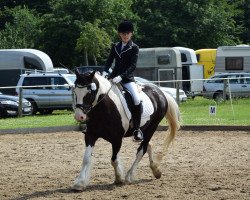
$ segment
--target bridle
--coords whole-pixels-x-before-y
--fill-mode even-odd
[[[90,95],[89,102],[87,103],[77,104],[76,103],[75,108],[78,108],[86,115],[97,105],[106,97],[112,88],[114,84],[111,83],[111,87],[109,89],[101,99],[94,105],[93,104],[94,101],[98,90],[93,90],[91,89],[91,85],[92,83],[89,84],[84,86],[80,86],[76,84],[75,87],[75,88],[79,88],[81,89],[86,88],[91,91],[89,95]]]

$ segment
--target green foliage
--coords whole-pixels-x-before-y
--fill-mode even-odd
[[[132,18],[133,14],[130,8],[132,1],[130,0],[105,0],[101,1],[97,0],[74,0],[70,1],[66,0],[51,0],[51,6],[52,12],[44,15],[43,28],[44,31],[43,36],[43,49],[47,52],[51,52],[53,60],[56,66],[60,62],[67,66],[78,65],[84,61],[84,57],[82,53],[75,50],[80,48],[77,45],[77,41],[80,37],[80,34],[86,23],[90,23],[94,25],[98,22],[98,27],[103,33],[106,32],[112,40],[114,38],[117,24],[125,17]],[[101,60],[105,57],[107,52],[101,51],[102,47],[96,53],[97,59]],[[92,54],[94,53],[90,52],[88,53]]]
[[[0,48],[32,48],[36,47],[36,38],[39,36],[40,32],[39,28],[40,20],[38,17],[36,17],[34,13],[28,9],[26,7],[22,8],[19,6],[12,9],[7,9],[6,12],[9,12],[13,17],[13,22],[7,22],[5,25],[5,29],[3,29],[0,33]]]
[[[241,30],[241,26],[236,23],[233,18],[237,13],[234,9],[234,7],[228,4],[226,0],[217,1],[213,0],[204,1],[184,0],[174,0],[164,1],[146,0],[148,1],[136,0],[134,6],[134,11],[141,17],[139,25],[142,35],[140,43],[147,47],[150,46],[182,46],[195,49],[202,48],[216,48],[221,45],[233,45],[239,43],[238,34]]]
[[[99,20],[94,23],[94,24],[87,22],[83,25],[82,30],[80,34],[80,36],[77,41],[77,45],[76,47],[79,52],[89,53],[88,54],[89,56],[93,56],[95,58],[101,58],[102,52],[106,52],[106,51],[110,46],[111,41],[109,36],[105,31],[104,29],[98,27],[100,23],[100,21]]]
[[[108,42],[117,40],[117,24],[124,19],[129,19],[134,22],[135,28],[134,40],[138,43],[140,47],[173,46],[182,46],[195,49],[204,48],[216,48],[221,45],[250,44],[250,20],[250,8],[249,0],[209,0],[205,1],[199,0],[168,0],[164,1],[156,0],[73,0],[34,0],[30,1],[24,0],[15,1],[5,0],[0,0],[0,48],[33,48],[43,50],[51,57],[55,67],[59,67],[59,62],[71,68],[79,65],[84,62],[83,48],[88,44],[88,52],[91,65],[97,60],[98,64],[103,64],[108,52],[107,51]],[[92,38],[99,43],[92,42],[92,47],[98,47],[94,50],[90,46]],[[98,33],[90,35],[90,31]],[[104,42],[102,38],[108,38]],[[86,26],[91,27],[87,29]]]

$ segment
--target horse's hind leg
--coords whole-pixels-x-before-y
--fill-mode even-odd
[[[149,156],[150,165],[151,171],[152,169],[153,174],[155,177],[155,178],[159,179],[161,176],[161,172],[159,167],[159,163],[157,163],[154,159],[152,148],[152,144],[149,143],[147,148],[147,152]]]
[[[111,163],[114,168],[115,174],[115,184],[119,184],[124,183],[124,172],[122,164],[120,160],[118,152],[119,152],[121,146],[121,142],[118,144],[112,144],[113,154],[111,159]]]

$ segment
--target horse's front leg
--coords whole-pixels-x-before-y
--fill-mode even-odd
[[[111,159],[111,163],[114,168],[115,174],[115,184],[119,184],[124,183],[124,181],[125,179],[123,166],[119,157],[119,154],[118,154],[120,150],[122,142],[122,138],[121,140],[118,144],[117,142],[112,144],[112,146],[113,154]]]
[[[85,143],[86,147],[83,159],[82,167],[79,175],[74,182],[73,189],[76,190],[83,190],[88,186],[90,178],[91,163],[93,148],[94,150],[94,145],[97,139],[97,138],[94,137],[88,134],[86,134],[85,137]]]
[[[137,151],[136,158],[133,164],[132,165],[132,166],[127,173],[126,177],[126,181],[127,183],[131,183],[135,180],[134,179],[136,172],[137,167],[143,156],[147,150],[147,147],[148,141],[147,144],[143,141],[140,145]]]

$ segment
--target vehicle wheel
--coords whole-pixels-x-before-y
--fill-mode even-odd
[[[0,108],[0,118],[6,118],[7,117],[7,113],[6,110],[5,110],[2,108]]]
[[[224,101],[223,96],[223,94],[220,90],[218,93],[217,91],[214,95],[214,100],[219,103],[219,102],[223,102]]]
[[[44,115],[52,114],[53,110],[51,109],[42,109],[38,111],[40,112],[40,113]]]
[[[32,106],[32,115],[35,115],[36,114],[38,109],[37,110],[37,105],[35,101],[30,101]]]

